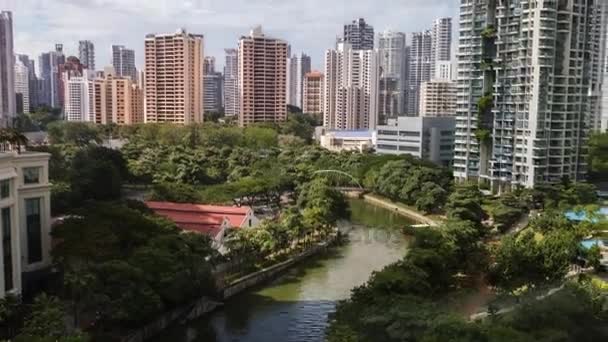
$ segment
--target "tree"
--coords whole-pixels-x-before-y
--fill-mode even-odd
[[[608,180],[608,133],[597,133],[599,134],[592,135],[589,141],[589,160],[591,173],[591,177],[595,180],[602,181]]]
[[[595,245],[594,244],[587,252],[587,257],[586,255],[587,263],[590,267],[593,267],[596,271],[600,271],[601,269],[601,263],[602,255],[599,246]]]
[[[65,312],[62,304],[58,298],[49,296],[43,293],[35,298],[31,308],[31,313],[26,320],[21,335],[25,336],[42,337],[48,336],[56,338],[61,337],[66,335],[66,328],[64,321]]]
[[[466,220],[479,223],[483,220],[485,215],[481,205],[482,205],[483,196],[475,184],[466,184],[457,186],[454,191],[449,197],[445,208],[448,218],[455,220]]]
[[[85,200],[111,200],[120,198],[123,178],[121,171],[126,173],[126,168],[122,157],[113,153],[102,147],[93,146],[77,152],[72,162],[69,178],[70,185],[76,199]]]
[[[84,146],[93,143],[101,143],[102,139],[102,135],[97,126],[91,123],[77,122],[60,121],[49,124],[48,129],[49,139],[52,144],[73,144],[79,146]]]

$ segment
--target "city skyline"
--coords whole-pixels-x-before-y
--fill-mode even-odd
[[[361,16],[379,32],[388,29],[409,33],[424,29],[433,20],[441,16],[458,16],[458,1],[432,0],[410,0],[407,5],[395,6],[388,0],[375,1],[363,0],[351,2],[340,0],[329,4],[316,0],[301,3],[291,0],[278,2],[274,0],[260,0],[252,3],[241,0],[225,1],[203,0],[174,3],[163,0],[147,1],[132,1],[126,4],[116,0],[100,1],[96,0],[84,1],[62,0],[51,2],[28,0],[24,1],[8,0],[3,9],[13,11],[15,38],[15,52],[35,58],[43,52],[52,50],[55,43],[63,43],[66,56],[78,56],[78,40],[91,40],[96,48],[96,65],[99,70],[111,63],[113,45],[124,45],[135,50],[137,68],[143,67],[144,40],[146,34],[154,33],[173,32],[182,27],[191,32],[205,35],[205,55],[216,56],[220,70],[224,63],[223,54],[225,48],[235,48],[239,38],[247,33],[252,27],[262,24],[268,34],[286,40],[291,44],[293,53],[305,52],[312,57],[313,69],[321,69],[323,52],[335,43],[335,38],[342,35],[343,25]],[[397,10],[383,11],[386,7],[393,7]],[[91,20],[91,10],[95,13],[95,20]],[[413,19],[404,21],[404,16]],[[37,18],[33,25],[31,18]]]

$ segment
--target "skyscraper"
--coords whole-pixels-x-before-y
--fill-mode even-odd
[[[79,59],[82,64],[85,65],[87,69],[91,70],[95,70],[95,52],[94,45],[91,41],[85,40],[83,41],[79,41]]]
[[[239,73],[239,105],[240,109],[239,124],[243,126],[259,122],[280,122],[286,120],[286,89],[288,45],[285,41],[269,37],[263,34],[261,27],[256,27],[251,32],[249,36],[240,38],[238,57],[239,63],[238,67]]]
[[[363,18],[357,20],[353,20],[350,24],[344,24],[344,32],[343,41],[349,43],[352,47],[353,50],[369,50],[374,49],[374,28],[370,25],[367,24]]]
[[[361,129],[374,130],[377,124],[379,75],[380,71],[377,50],[354,50],[349,43],[339,42],[336,49],[327,50],[325,54],[325,62],[324,101],[323,109],[324,115],[324,127],[336,130],[357,130]]]
[[[92,82],[92,72],[87,71],[80,75],[76,75],[64,79],[65,97],[64,115],[67,121],[75,121],[79,122],[84,121],[91,121],[90,116],[92,102],[90,95],[90,90]]]
[[[55,44],[55,51],[41,54],[39,61],[41,76],[40,74],[39,104],[57,108],[61,107],[60,94],[64,91],[60,91],[61,85],[61,81],[60,66],[65,63],[65,57],[63,53],[63,46],[60,44]]]
[[[238,79],[239,75],[238,70],[238,50],[234,49],[225,49],[224,83],[224,89],[223,93],[224,99],[224,110],[226,116],[235,116],[239,114]]]
[[[207,56],[204,60],[204,110],[205,113],[218,113],[222,111],[222,103],[223,95],[222,97],[223,85],[223,76],[221,72],[215,72],[215,57]]]
[[[29,96],[30,108],[34,108],[38,107],[38,79],[36,75],[35,64],[34,60],[31,60],[28,55],[20,54],[16,58],[21,61],[23,65],[27,67],[28,71],[28,83],[29,81],[28,90]]]
[[[303,52],[300,56],[294,55],[292,57],[288,57],[287,62],[287,104],[301,108],[303,107],[302,98],[303,100],[303,90],[304,78],[307,73],[311,71],[311,58]]]
[[[7,11],[2,11],[0,14],[0,127],[4,127],[11,124],[16,112],[16,102],[14,73],[15,71],[14,62],[15,58],[13,48],[13,32],[12,13]]]
[[[436,74],[436,70],[439,68],[438,64],[444,62],[451,62],[452,44],[452,18],[447,17],[445,18],[441,18],[434,20],[431,32],[432,37],[431,42],[431,56],[432,60],[431,69],[431,78],[434,78]]]
[[[378,51],[381,70],[379,116],[387,118],[393,118],[405,112],[405,97],[407,68],[406,61],[406,35],[401,32],[395,32],[389,30],[379,33],[378,42]]]
[[[138,76],[137,70],[135,64],[135,55],[134,50],[128,49],[124,46],[120,45],[112,45],[112,64],[116,72],[117,76],[126,77],[130,77],[135,83],[138,79],[137,74]]]
[[[593,72],[600,60],[594,58],[600,48],[601,34],[597,27],[600,3],[589,1],[559,1],[545,0],[513,2],[510,7],[500,6],[497,0],[461,0],[461,6],[458,63],[458,99],[454,175],[459,180],[476,180],[487,185],[495,192],[507,191],[515,186],[533,187],[538,184],[559,182],[565,178],[575,181],[584,179],[587,172],[586,149],[591,120],[597,115],[588,95],[597,82]]]
[[[90,102],[89,121],[101,124],[105,124],[114,123],[120,125],[126,125],[140,123],[144,123],[143,90],[139,85],[128,76],[118,76],[112,66],[104,70],[104,77],[95,79],[90,85],[89,91],[91,100]]]
[[[191,34],[182,29],[175,33],[167,34],[150,34],[145,37],[145,122],[166,122],[186,124],[203,122],[203,35]]]
[[[422,83],[430,80],[433,61],[432,52],[432,32],[429,30],[422,32],[416,32],[412,34],[412,42],[410,47],[409,62],[409,75],[407,94],[407,107],[406,111],[408,115],[418,116],[419,112],[419,107],[420,87]]]
[[[29,81],[29,69],[20,59],[16,59],[14,69],[14,77],[15,93],[17,97],[16,108],[16,113],[26,113],[26,114],[30,112],[30,104]]]
[[[322,117],[323,111],[323,87],[324,77],[323,73],[317,71],[313,71],[306,74],[304,78],[303,95],[303,112],[318,118]]]

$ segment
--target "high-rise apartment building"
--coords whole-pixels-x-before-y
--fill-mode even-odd
[[[304,78],[303,95],[303,113],[304,113],[320,118],[323,113],[323,87],[324,77],[323,73],[317,71],[307,72]]]
[[[602,19],[603,23],[599,26],[604,29],[599,33],[603,35],[601,41],[603,44],[603,52],[604,50],[603,59],[604,62],[599,73],[603,73],[603,80],[599,88],[599,93],[601,96],[599,121],[599,130],[603,132],[608,132],[608,1],[604,1],[601,8],[602,14]]]
[[[149,34],[145,38],[145,122],[167,122],[183,124],[198,123],[203,121],[203,36],[189,33],[182,29],[173,34]]]
[[[445,116],[454,117],[456,114],[457,92],[456,83],[446,80],[431,80],[423,83],[421,87],[420,110],[420,116],[429,117],[443,117]]]
[[[98,78],[90,83],[89,92],[90,100],[89,121],[101,124],[105,124],[114,123],[120,125],[127,125],[140,123],[144,123],[144,106],[143,91],[141,87],[128,76],[119,76],[112,67],[105,69],[103,78]]]
[[[66,60],[63,51],[63,46],[60,44],[55,44],[55,51],[41,54],[39,61],[40,73],[39,102],[40,105],[44,105],[56,108],[61,107],[60,97],[61,93],[60,89],[62,86],[61,79],[60,66],[64,64]]]
[[[125,77],[130,77],[136,83],[138,79],[138,75],[137,70],[135,64],[135,53],[133,49],[128,49],[124,46],[120,45],[112,45],[112,64],[118,76]]]
[[[0,14],[0,126],[4,127],[11,124],[16,112],[16,102],[14,72],[15,72],[14,61],[15,59],[13,47],[13,32],[12,13],[7,11],[2,11]]]
[[[589,97],[596,80],[593,71],[599,61],[594,58],[601,44],[597,17],[601,3],[596,1],[568,0],[563,1],[545,0],[522,0],[505,6],[502,0],[462,0],[460,7],[460,30],[458,60],[458,92],[454,176],[460,180],[477,180],[488,185],[495,192],[507,191],[515,186],[532,187],[539,184],[559,182],[565,178],[575,181],[583,180],[587,172],[587,143],[591,119],[597,115]]]
[[[438,67],[438,63],[451,61],[452,47],[452,18],[447,17],[445,18],[441,18],[434,20],[431,32],[432,37],[431,42],[431,54],[432,58],[431,71],[431,79],[436,75],[436,71]]]
[[[29,69],[20,59],[16,59],[14,69],[14,80],[16,99],[16,113],[30,113],[30,103],[29,80]]]
[[[34,108],[38,107],[38,79],[36,73],[34,60],[30,59],[28,55],[20,54],[16,58],[21,61],[23,65],[27,67],[28,71],[28,83],[29,81],[28,90],[29,96],[30,108]]]
[[[374,28],[370,25],[367,24],[363,18],[357,20],[353,20],[350,24],[344,24],[344,32],[343,41],[349,43],[352,47],[353,50],[369,50],[374,49]]]
[[[416,32],[412,34],[412,39],[409,56],[407,102],[406,114],[416,116],[419,114],[419,109],[420,87],[422,83],[431,80],[431,72],[433,63],[432,48],[432,31],[428,30],[423,32]]]
[[[379,116],[386,118],[393,118],[405,112],[405,93],[407,81],[406,48],[406,37],[405,33],[387,30],[379,34],[378,41],[378,51],[381,70]]]
[[[244,126],[259,122],[280,122],[286,120],[286,95],[288,43],[282,40],[269,37],[263,34],[261,27],[257,27],[251,31],[250,36],[242,37],[239,42],[238,61],[239,79],[238,83],[239,91],[239,125]]]
[[[221,113],[223,106],[222,102],[223,96],[222,97],[223,86],[223,76],[221,72],[216,72],[215,65],[215,57],[207,56],[204,60],[204,111],[206,113]]]
[[[79,41],[79,60],[87,69],[91,70],[95,70],[95,50],[94,45],[91,41],[85,40],[83,41]]]
[[[287,62],[287,103],[297,107],[302,108],[304,77],[307,73],[311,71],[311,58],[303,52],[300,56],[294,55],[292,57],[288,57]]]
[[[325,58],[324,104],[323,108],[324,116],[324,128],[336,130],[358,130],[363,129],[374,130],[377,124],[378,106],[378,92],[380,72],[377,50],[354,50],[349,43],[339,42],[337,48],[326,51]]]
[[[223,92],[224,100],[224,110],[226,116],[235,116],[239,115],[239,95],[238,80],[239,76],[238,67],[238,49],[225,49],[224,83],[224,88]]]
[[[90,87],[93,81],[93,77],[92,72],[85,72],[80,75],[75,75],[68,78],[66,77],[63,81],[65,98],[64,107],[64,113],[66,121],[75,121],[79,122],[88,121],[92,121],[90,117],[91,106]]]

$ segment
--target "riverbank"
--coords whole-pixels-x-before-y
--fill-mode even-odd
[[[374,194],[365,194],[361,197],[366,201],[375,205],[377,205],[386,209],[392,210],[401,215],[408,218],[419,222],[425,224],[432,226],[439,226],[441,222],[441,217],[435,216],[428,216],[405,205],[401,203],[394,202],[387,198]]]

